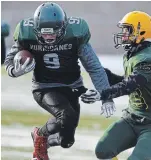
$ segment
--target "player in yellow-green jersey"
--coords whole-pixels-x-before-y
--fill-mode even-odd
[[[114,40],[116,44],[116,48],[123,46],[126,51],[123,58],[123,62],[125,74],[118,83],[114,84],[114,81],[117,77],[110,72],[110,75],[112,75],[112,86],[100,92],[94,90],[90,90],[81,96],[83,102],[88,103],[92,103],[98,100],[106,100],[112,98],[116,98],[125,95],[129,95],[129,104],[128,108],[124,110],[124,113],[121,119],[113,124],[108,128],[103,136],[99,141],[96,147],[96,156],[100,159],[107,159],[112,158],[116,156],[123,151],[132,147],[135,147],[132,153],[127,160],[151,160],[151,17],[147,13],[139,11],[134,11],[125,15],[118,25],[122,29],[120,33],[114,35]]]

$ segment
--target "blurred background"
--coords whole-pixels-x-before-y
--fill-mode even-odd
[[[30,137],[30,132],[33,126],[39,126],[45,123],[49,115],[37,105],[32,96],[31,91],[31,80],[32,74],[29,74],[16,79],[8,77],[2,65],[1,70],[1,96],[2,118],[2,160],[7,160],[11,158],[11,160],[21,159],[24,160],[30,159],[32,148],[32,141]],[[139,10],[144,11],[151,15],[151,2],[147,1],[129,1],[125,2],[107,1],[99,1],[95,2],[89,1],[56,1],[66,12],[68,16],[75,16],[84,18],[88,22],[92,37],[90,41],[103,66],[118,74],[123,75],[122,56],[124,51],[121,49],[117,50],[114,48],[113,33],[118,32],[117,23],[126,13],[135,10]],[[113,117],[109,119],[106,119],[99,115],[101,103],[99,102],[92,105],[88,105],[81,103],[81,118],[79,126],[76,133],[76,141],[73,147],[67,150],[56,147],[50,150],[50,154],[53,160],[66,160],[70,159],[74,160],[92,160],[96,159],[94,153],[95,146],[99,138],[107,127],[111,123],[120,118],[123,109],[127,107],[128,97],[124,96],[115,100],[117,111]],[[9,36],[5,37],[6,52],[10,49],[13,44],[13,34],[15,27],[19,21],[25,18],[32,17],[36,8],[45,1],[1,1],[1,23],[5,23],[9,25]],[[93,88],[90,78],[82,67],[82,74],[84,78],[85,85],[89,88]],[[119,155],[120,160],[125,160],[132,151],[131,149]],[[57,154],[59,149],[59,155]]]

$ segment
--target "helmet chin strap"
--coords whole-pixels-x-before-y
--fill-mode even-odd
[[[139,21],[137,27],[136,36],[134,38],[133,43],[136,43],[137,39],[140,34],[140,30],[141,26]]]
[[[132,46],[130,45],[132,44],[122,44],[122,46],[126,52],[127,51],[130,50]]]

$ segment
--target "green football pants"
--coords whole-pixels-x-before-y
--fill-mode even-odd
[[[105,132],[105,134],[101,138],[97,144],[95,152],[98,159],[107,159],[112,158],[116,156],[121,152],[125,150],[135,146],[135,147],[132,153],[129,157],[128,160],[151,160],[151,125],[150,121],[146,123],[139,123],[134,120],[130,115],[125,116],[127,117],[121,118],[121,119],[110,126],[109,127]]]

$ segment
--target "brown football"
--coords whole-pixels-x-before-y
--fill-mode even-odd
[[[14,59],[19,57],[20,55],[21,57],[21,65],[22,63],[23,65],[27,58],[30,58],[30,63],[33,59],[33,55],[28,51],[26,50],[22,50],[20,51],[15,55]]]

